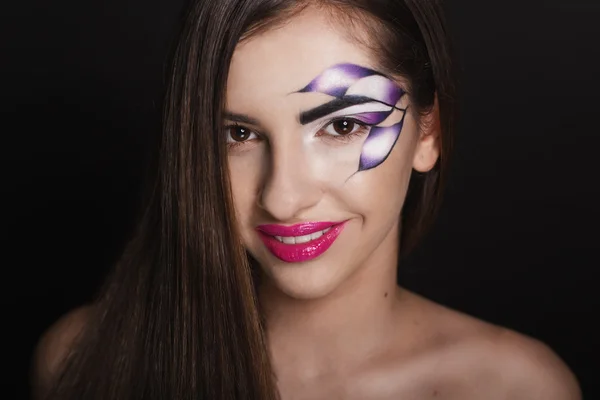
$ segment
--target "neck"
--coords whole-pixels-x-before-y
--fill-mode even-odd
[[[307,300],[294,299],[281,292],[267,281],[262,284],[259,293],[264,316],[274,365],[277,371],[292,365],[296,374],[299,370],[308,376],[321,375],[333,370],[339,370],[340,365],[353,366],[358,362],[364,361],[366,356],[376,354],[381,350],[393,335],[395,327],[395,313],[401,289],[397,286],[398,233],[389,235],[373,253],[350,277],[331,293],[322,298]]]

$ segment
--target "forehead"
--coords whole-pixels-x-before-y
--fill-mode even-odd
[[[312,97],[314,103],[319,103],[319,99],[323,100],[323,95],[315,94],[289,95],[301,89],[317,76],[333,65],[344,63],[349,63],[375,69],[373,57],[360,45],[351,41],[345,30],[349,29],[334,22],[317,11],[306,10],[277,29],[269,30],[238,45],[233,56],[227,84],[227,105],[229,109],[239,112],[250,112],[265,107],[273,108],[284,107],[298,101],[304,104],[309,104]]]

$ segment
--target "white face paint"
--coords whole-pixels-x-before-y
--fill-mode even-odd
[[[312,155],[310,165],[316,165],[321,172],[335,170],[336,174],[330,177],[336,182],[346,181],[356,173],[374,168],[382,164],[391,152],[402,130],[407,108],[401,108],[401,102],[405,94],[404,90],[389,78],[371,69],[348,63],[335,65],[327,69],[297,93],[322,93],[335,98],[329,102],[302,113],[299,118],[302,125],[313,124],[316,120],[321,124],[325,123],[327,127],[325,131],[338,141],[344,144],[336,147],[335,151],[325,149],[311,141],[312,148],[307,152]]]

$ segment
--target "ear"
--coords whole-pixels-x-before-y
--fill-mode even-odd
[[[435,165],[440,155],[440,146],[441,128],[439,116],[439,108],[436,94],[432,109],[429,113],[421,117],[419,134],[413,162],[413,167],[416,171],[425,173],[431,170]]]

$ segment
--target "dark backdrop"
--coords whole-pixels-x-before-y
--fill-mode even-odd
[[[600,4],[598,0],[541,1],[448,0],[448,9],[461,67],[463,117],[446,201],[437,225],[418,251],[402,266],[400,280],[406,286],[447,305],[538,338],[551,345],[578,375],[587,399],[600,399],[597,377],[599,299],[593,274],[598,266],[599,193],[597,160],[600,53]],[[27,375],[32,350],[41,333],[60,315],[89,299],[104,273],[119,255],[135,214],[147,155],[155,148],[159,129],[165,62],[173,41],[184,1],[128,0],[4,1],[0,7],[0,91],[2,118],[0,122],[1,184],[1,217],[2,373],[1,398],[27,398]]]

